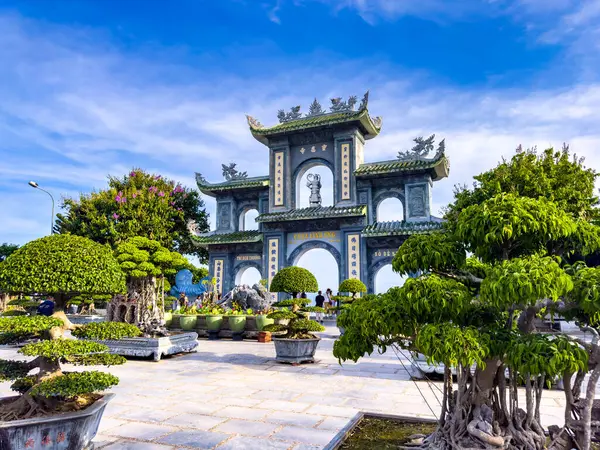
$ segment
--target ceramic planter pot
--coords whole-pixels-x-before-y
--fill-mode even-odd
[[[180,326],[183,330],[190,331],[191,331],[195,330],[197,322],[197,315],[181,315],[180,318]]]
[[[219,331],[223,322],[223,316],[221,315],[207,315],[206,318],[207,329],[210,331]]]
[[[92,441],[96,435],[101,418],[107,404],[116,394],[105,394],[102,398],[84,410],[51,416],[5,422],[0,422],[0,449],[7,450],[27,449],[34,450],[57,450],[76,449],[89,450],[93,449]]]
[[[320,338],[308,339],[273,338],[276,352],[276,360],[280,362],[296,364],[304,362],[314,362],[314,357]]]
[[[269,324],[273,324],[275,319],[271,319],[267,318],[267,315],[257,315],[256,318],[256,323],[257,329],[258,331],[262,331],[264,327],[265,326]]]
[[[230,328],[233,333],[240,333],[244,331],[246,323],[246,316],[242,315],[233,315],[228,317],[229,325]]]
[[[173,320],[173,316],[172,312],[165,312],[164,314],[165,326],[170,327],[172,323]]]

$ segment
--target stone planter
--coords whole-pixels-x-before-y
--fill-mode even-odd
[[[102,415],[107,404],[115,395],[109,393],[89,407],[84,410],[51,416],[5,422],[0,422],[0,449],[5,450],[19,450],[23,449],[38,450],[67,450],[72,449],[93,450],[93,445],[92,441],[97,432]]]
[[[262,331],[265,325],[272,324],[274,323],[274,319],[269,319],[268,320],[267,315],[257,315],[256,318],[256,323],[257,329],[258,331]]]
[[[173,317],[173,316],[172,312],[165,312],[164,315],[165,325],[166,327],[170,327],[172,323]]]
[[[195,330],[197,322],[197,315],[182,315],[179,319],[181,329],[185,330],[186,331],[191,331]]]
[[[93,322],[101,322],[105,321],[105,316],[97,315],[79,315],[67,314],[67,318],[74,324],[85,324]]]
[[[308,339],[297,339],[277,338],[273,338],[276,352],[276,360],[280,362],[298,364],[304,362],[314,362],[314,357],[320,338]]]
[[[237,316],[228,316],[229,326],[232,332],[232,340],[239,341],[243,340],[243,336],[246,324],[246,320],[247,320],[245,315]]]
[[[154,361],[159,361],[163,355],[167,355],[185,352],[194,352],[198,346],[197,333],[193,332],[175,333],[169,336],[156,338],[125,338],[117,340],[109,340],[97,341],[109,347],[109,352],[113,354],[118,354],[124,356],[129,356],[144,357],[153,356]]]
[[[421,424],[433,424],[437,423],[437,420],[433,419],[420,418],[407,416],[398,416],[375,413],[358,412],[337,434],[322,450],[336,450],[341,449],[345,442],[352,434],[356,428],[364,418],[377,418],[404,423]]]
[[[171,324],[169,328],[174,329],[180,328],[180,320],[181,314],[173,313],[172,316],[172,320]]]
[[[207,329],[209,334],[209,340],[217,340],[219,337],[219,332],[223,323],[223,315],[207,315],[206,318]]]

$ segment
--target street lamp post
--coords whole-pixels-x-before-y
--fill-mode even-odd
[[[51,227],[51,234],[55,233],[54,232],[54,212],[55,204],[53,196],[47,191],[42,188],[40,188],[38,184],[34,181],[29,181],[28,185],[29,184],[32,188],[38,189],[48,194],[50,197],[52,201],[52,206]]]

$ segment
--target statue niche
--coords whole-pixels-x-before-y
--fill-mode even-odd
[[[310,207],[321,207],[322,199],[320,193],[321,187],[322,187],[320,179],[320,175],[316,174],[309,173],[307,176],[307,187],[311,190],[311,194],[309,198],[309,203]]]

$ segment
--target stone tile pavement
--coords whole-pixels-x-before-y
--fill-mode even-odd
[[[106,450],[173,450],[178,449],[255,450],[321,450],[358,410],[421,417],[432,417],[438,413],[442,383],[412,382],[409,359],[390,350],[382,355],[376,353],[355,363],[338,364],[332,353],[333,342],[337,336],[337,328],[328,326],[322,337],[316,357],[319,363],[299,366],[280,365],[275,362],[273,344],[260,344],[255,341],[233,342],[229,340],[215,341],[201,340],[197,353],[171,357],[159,362],[132,360],[122,366],[98,369],[110,371],[121,379],[120,384],[112,390],[118,395],[107,407],[95,440],[96,448]],[[562,391],[544,391],[542,420],[545,426],[562,423],[564,399]],[[15,350],[0,347],[0,359],[15,357]],[[11,395],[8,383],[0,383],[0,396]]]

